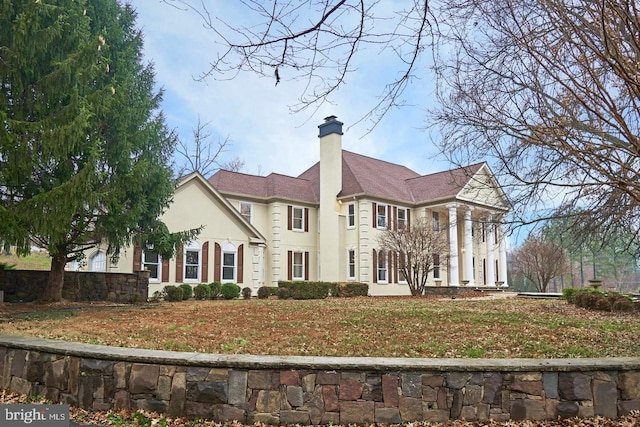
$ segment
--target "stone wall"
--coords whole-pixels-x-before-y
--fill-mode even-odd
[[[127,273],[86,272],[64,271],[63,298],[70,301],[108,301],[128,303],[147,301],[148,295],[149,271],[139,271],[132,274]],[[46,284],[49,273],[48,271],[29,270],[4,270],[0,265],[0,289],[4,294],[4,301],[11,302],[28,302],[35,301],[42,292]]]
[[[170,352],[87,345],[22,337],[0,335],[0,388],[27,395],[42,395],[52,400],[95,410],[140,408],[176,416],[212,419],[220,422],[235,420],[245,423],[300,424],[398,423],[422,420],[437,422],[452,419],[481,420],[531,420],[600,416],[615,418],[640,409],[640,358],[588,359],[405,359],[294,357],[228,355]]]

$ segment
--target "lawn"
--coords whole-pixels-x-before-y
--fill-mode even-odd
[[[269,299],[198,301],[119,306],[78,304],[46,306],[31,304],[0,304],[0,332],[96,344],[165,350],[231,354],[400,357],[471,358],[548,358],[637,356],[640,352],[640,313],[631,314],[587,311],[560,300],[536,300],[517,298],[444,299],[359,297],[304,301]]]

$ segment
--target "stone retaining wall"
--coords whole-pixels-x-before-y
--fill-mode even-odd
[[[70,301],[107,301],[127,303],[146,302],[148,295],[149,271],[140,271],[133,273],[81,272],[71,271],[64,271],[63,298]],[[36,300],[42,293],[47,281],[49,271],[32,270],[5,270],[0,265],[0,289],[4,294],[4,301],[11,302],[31,302]]]
[[[300,424],[400,423],[421,420],[437,422],[452,419],[481,420],[532,420],[600,416],[615,418],[640,409],[640,358],[586,359],[407,359],[292,357],[228,355],[170,352],[87,345],[22,337],[0,335],[0,388],[27,395],[41,395],[56,401],[95,410],[140,408],[176,416],[212,419],[220,422],[235,420],[245,423]]]

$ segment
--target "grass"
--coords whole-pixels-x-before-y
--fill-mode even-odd
[[[13,304],[0,305],[0,333],[18,334],[97,344],[166,350],[232,354],[339,356],[467,358],[546,358],[636,356],[640,353],[640,314],[591,312],[559,300],[530,300],[515,298],[470,300],[462,299],[360,298],[300,301],[271,299],[265,300],[193,301],[112,307],[89,306],[72,310],[37,305]]]
[[[51,258],[48,254],[35,252],[23,257],[19,257],[15,255],[0,255],[0,263],[4,263],[14,267],[14,269],[23,270],[50,270],[51,266]]]

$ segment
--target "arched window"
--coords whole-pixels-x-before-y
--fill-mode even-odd
[[[237,248],[232,243],[228,242],[222,247],[222,273],[221,277],[223,282],[236,282],[237,274]]]
[[[106,254],[102,251],[97,251],[89,257],[89,271],[96,272],[102,272],[106,271]]]
[[[201,260],[201,246],[197,241],[193,241],[184,246],[184,280],[192,282],[200,282]]]

